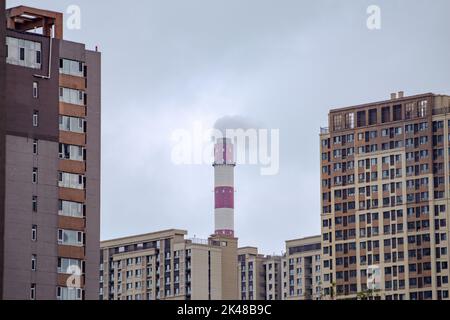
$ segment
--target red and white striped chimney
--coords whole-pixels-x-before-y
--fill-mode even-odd
[[[235,166],[234,155],[234,147],[230,138],[220,138],[215,145],[214,152],[215,156],[215,160],[213,165],[215,173],[215,234],[218,235],[234,237],[234,170]]]

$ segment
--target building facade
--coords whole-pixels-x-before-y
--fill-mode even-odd
[[[449,291],[448,279],[449,275],[448,237],[450,164],[449,159],[450,97],[441,95],[425,94],[407,97],[402,93],[392,94],[390,100],[331,110],[329,117],[329,127],[321,131],[321,178],[323,277],[324,296],[331,298],[368,298],[401,300],[448,299]]]
[[[101,300],[214,300],[237,299],[237,293],[229,292],[230,288],[224,282],[224,278],[230,273],[226,271],[228,267],[226,247],[228,243],[219,242],[212,238],[207,240],[185,239],[187,232],[182,230],[169,230],[101,242],[100,279],[100,286],[99,291]],[[237,268],[233,271],[237,275]]]
[[[322,277],[321,268],[321,236],[317,236],[306,238],[286,241],[286,253],[282,260],[282,300],[318,300],[322,298],[322,294],[321,281]]]
[[[282,300],[282,280],[281,282],[282,276],[282,256],[271,255],[273,256],[266,256],[264,262],[265,279],[266,295],[266,300]]]
[[[100,212],[100,114],[101,110],[100,91],[100,53],[86,50],[85,45],[63,40],[63,17],[61,13],[20,6],[5,10],[5,0],[0,3],[0,92],[1,96],[0,113],[0,295],[1,299],[64,300],[98,299],[98,275]]]
[[[264,255],[258,254],[258,249],[254,247],[244,247],[238,249],[238,275],[240,279],[239,287],[239,294],[240,300],[266,300],[266,290],[265,259]]]

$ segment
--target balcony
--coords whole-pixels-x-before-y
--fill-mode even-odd
[[[442,108],[437,108],[432,110],[432,115],[437,115],[446,114],[450,113],[450,107],[446,107]]]

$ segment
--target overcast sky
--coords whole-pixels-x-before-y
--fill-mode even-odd
[[[280,173],[275,176],[261,176],[258,166],[237,166],[236,171],[235,224],[241,247],[247,245],[258,246],[264,254],[281,253],[285,240],[320,234],[320,179],[319,128],[327,125],[328,109],[386,99],[390,93],[402,90],[408,95],[429,92],[450,94],[450,44],[448,40],[450,1],[446,0],[361,0],[323,1],[211,0],[110,1],[102,0],[8,0],[7,6],[23,4],[58,11],[65,11],[69,5],[76,4],[82,9],[81,30],[65,30],[65,39],[85,43],[92,50],[97,44],[103,55],[102,184],[102,240],[170,228],[187,229],[191,236],[206,238],[213,232],[213,168],[209,165],[175,166],[171,160],[171,133],[177,129],[192,129],[193,123],[199,121],[207,128],[224,116],[240,116],[264,128],[280,130]],[[366,27],[367,7],[373,3],[381,8],[381,30],[371,31]]]

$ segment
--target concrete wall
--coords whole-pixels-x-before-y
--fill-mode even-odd
[[[5,89],[6,57],[6,44],[5,40],[6,34],[5,7],[5,0],[0,0],[0,103],[0,175],[0,190],[4,190],[5,182],[4,184],[5,168],[5,140],[6,118],[6,107],[3,102],[5,99]],[[4,192],[0,192],[0,299],[3,295],[3,272],[4,252],[3,248],[4,226]]]
[[[239,300],[238,279],[238,264],[237,260],[238,258],[237,254],[238,250],[238,238],[223,237],[218,235],[214,235],[210,237],[209,241],[220,247],[221,251],[222,277],[222,300]]]
[[[42,69],[38,70],[9,64],[6,65],[6,78],[7,78],[5,95],[6,95],[5,103],[7,111],[6,124],[7,134],[26,137],[32,137],[39,140],[58,141],[59,131],[58,117],[59,115],[59,49],[56,44],[56,40],[53,40],[52,55],[52,71],[50,79],[40,79],[35,77],[34,74],[43,75],[48,75],[49,43],[49,39],[39,35],[24,33],[8,30],[6,36],[16,37],[37,42],[41,42],[42,48]],[[32,118],[34,109],[39,111],[39,127],[33,127]],[[39,98],[35,99],[32,94],[33,84],[34,81],[38,82],[39,88]]]
[[[88,70],[87,91],[88,100],[86,121],[87,119],[87,158],[86,165],[87,169],[86,174],[87,181],[86,188],[86,231],[87,235],[86,242],[86,278],[85,297],[89,300],[98,300],[99,278],[98,268],[99,262],[100,232],[100,207],[101,149],[101,55],[96,52],[86,51],[86,62]]]
[[[58,155],[58,143],[41,140],[39,144],[39,155],[33,155],[33,139],[14,136],[6,136],[6,156],[5,221],[4,248],[6,258],[4,264],[4,299],[30,299],[30,283],[36,283],[36,299],[55,299],[56,295],[57,267],[57,232],[58,190],[57,185]],[[32,195],[38,196],[38,212],[32,212]],[[38,184],[32,184],[32,171],[34,167],[38,168]],[[31,271],[31,257],[34,253],[37,257],[37,271]],[[32,225],[37,225],[37,242],[31,241],[31,235]]]
[[[208,273],[208,247],[196,246],[191,247],[191,286],[192,294],[191,296],[192,300],[209,300],[208,283]]]
[[[191,300],[220,300],[222,296],[222,284],[221,279],[222,269],[221,250],[218,248],[212,248],[208,246],[198,245],[193,245],[191,248],[191,289],[192,291]]]

